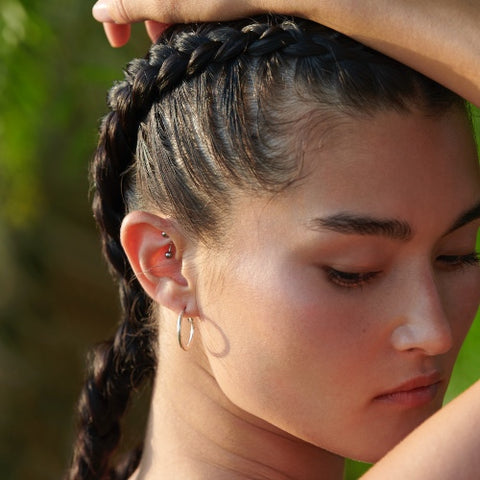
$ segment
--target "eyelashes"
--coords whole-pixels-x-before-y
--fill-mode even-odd
[[[335,285],[345,288],[357,288],[362,286],[366,284],[375,278],[381,272],[367,272],[363,273],[353,272],[346,272],[337,270],[330,267],[326,267],[325,270],[326,271],[328,280]]]
[[[370,283],[382,273],[381,271],[361,272],[348,272],[335,269],[331,267],[324,267],[324,272],[325,270],[329,282],[341,288],[350,289],[360,288]],[[480,263],[480,255],[475,251],[465,255],[441,255],[435,260],[440,263],[441,267],[448,270],[455,270],[470,266],[478,266]]]
[[[468,266],[474,266],[480,264],[480,257],[477,251],[466,255],[443,255],[438,257],[437,260],[443,263],[447,266],[452,268]]]

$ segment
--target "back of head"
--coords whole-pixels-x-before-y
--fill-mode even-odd
[[[367,117],[381,110],[394,109],[401,112],[419,110],[428,115],[440,115],[455,106],[463,107],[463,101],[446,89],[416,72],[332,30],[305,20],[270,16],[236,22],[177,26],[167,31],[151,49],[147,58],[132,61],[127,67],[124,80],[113,87],[109,95],[110,112],[102,123],[99,143],[92,169],[95,188],[94,212],[102,234],[104,253],[119,284],[123,309],[122,322],[114,339],[103,346],[97,355],[80,404],[80,431],[70,478],[114,478],[109,471],[109,456],[116,448],[120,434],[119,422],[128,402],[130,391],[152,375],[155,368],[156,328],[149,320],[150,302],[136,280],[120,244],[120,225],[127,212],[134,209],[152,209],[174,219],[186,233],[205,243],[222,242],[222,228],[230,222],[229,208],[239,191],[260,195],[271,195],[289,187],[301,174],[301,135],[314,124],[326,130],[343,118]],[[117,478],[125,478],[136,467],[134,462]]]

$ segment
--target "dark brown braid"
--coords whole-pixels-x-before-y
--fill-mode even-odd
[[[69,479],[86,479],[121,478],[114,471],[109,469],[109,458],[120,440],[120,420],[127,406],[131,391],[139,387],[146,378],[151,378],[155,369],[155,329],[149,321],[150,301],[136,280],[120,243],[120,227],[126,212],[126,204],[123,194],[129,187],[127,178],[123,174],[132,166],[136,142],[136,126],[132,124],[131,117],[136,117],[137,126],[145,112],[134,107],[137,101],[132,95],[130,85],[123,84],[124,89],[114,88],[114,101],[110,102],[111,111],[104,119],[101,126],[99,143],[92,166],[92,177],[94,186],[93,211],[102,236],[103,251],[111,272],[118,282],[122,312],[120,325],[113,339],[98,346],[91,358],[91,371],[81,395],[79,403],[79,433],[77,438],[72,467],[69,473]],[[122,476],[127,478],[135,468],[133,464],[128,466]]]
[[[221,242],[220,229],[228,214],[234,188],[249,189],[258,194],[280,190],[293,182],[299,170],[292,139],[292,127],[310,111],[330,111],[344,115],[363,115],[387,108],[406,109],[413,103],[427,111],[444,111],[460,101],[452,93],[417,73],[329,29],[304,20],[264,17],[225,24],[186,25],[171,28],[151,49],[147,58],[134,60],[126,67],[125,80],[112,87],[109,96],[110,112],[102,122],[99,142],[92,168],[94,188],[93,211],[102,236],[103,252],[119,285],[122,313],[120,325],[114,338],[98,347],[92,358],[92,367],[79,402],[79,431],[68,479],[125,479],[134,471],[140,458],[137,454],[120,474],[111,468],[110,459],[120,440],[120,421],[129,401],[130,393],[154,375],[156,331],[149,319],[151,305],[132,272],[119,240],[121,222],[129,209],[154,207],[177,220],[186,232],[202,240],[213,237]]]
[[[109,263],[111,271],[118,281],[122,311],[122,320],[114,338],[98,346],[93,355],[91,372],[80,398],[79,407],[79,433],[76,444],[72,469],[69,474],[70,479],[87,479],[116,478],[108,469],[109,457],[116,447],[120,437],[120,420],[126,408],[131,391],[137,388],[145,378],[151,377],[155,368],[154,330],[148,321],[150,302],[135,279],[120,243],[119,235],[121,222],[126,212],[122,190],[129,187],[123,183],[122,174],[131,166],[136,137],[125,123],[125,116],[113,110],[103,121],[99,144],[92,167],[92,172],[95,188],[93,204],[94,215],[102,234],[103,252]]]

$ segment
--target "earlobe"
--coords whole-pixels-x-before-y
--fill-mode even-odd
[[[182,264],[185,245],[184,239],[171,220],[143,211],[132,211],[123,219],[121,231],[121,242],[126,254],[139,282],[148,295],[156,302],[175,311],[182,311],[187,304],[191,304],[189,297],[192,291],[187,280],[182,274]]]

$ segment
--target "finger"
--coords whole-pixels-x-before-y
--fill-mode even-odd
[[[173,10],[167,8],[170,2],[164,1],[160,2],[157,0],[144,0],[140,1],[128,0],[98,0],[92,8],[93,15],[96,20],[102,22],[114,22],[120,24],[126,24],[133,23],[149,19],[161,20]]]
[[[145,27],[148,35],[152,42],[156,42],[161,35],[164,31],[166,29],[170,26],[170,24],[162,23],[161,23],[154,21],[147,20],[145,23]]]
[[[131,25],[123,25],[112,23],[104,23],[103,25],[106,36],[111,46],[117,48],[125,45],[128,41],[130,37],[131,29]]]

